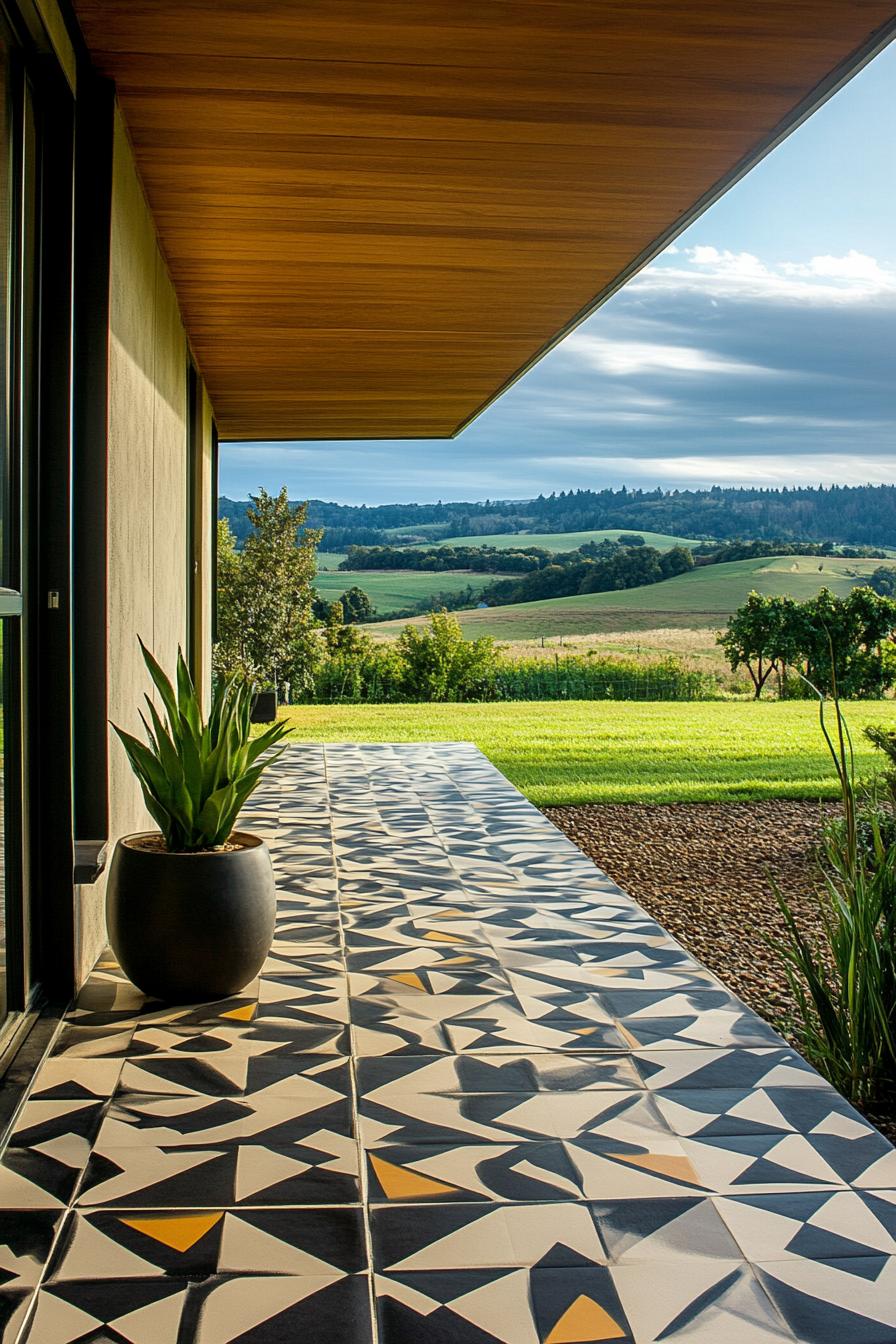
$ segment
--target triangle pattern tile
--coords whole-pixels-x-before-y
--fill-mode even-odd
[[[104,955],[67,1017],[0,1159],[0,1342],[7,1344],[278,1344],[289,1338],[385,1344],[586,1344],[601,1340],[695,1344],[896,1344],[896,1152],[787,1045],[571,844],[468,743],[291,745],[264,778],[241,822],[270,843],[279,893],[276,938],[258,980],[220,1002],[170,1006],[144,998]]]

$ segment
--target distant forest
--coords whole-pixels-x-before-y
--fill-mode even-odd
[[[473,503],[399,504],[356,506],[310,500],[307,525],[325,529],[322,549],[341,552],[351,545],[375,546],[397,538],[388,533],[397,527],[408,531],[407,542],[511,532],[568,532],[596,529],[625,529],[650,531],[700,539],[787,539],[797,541],[830,541],[849,544],[896,546],[896,485],[869,485],[767,489],[713,487],[708,490],[570,490],[527,500],[486,501]],[[219,498],[219,517],[227,518],[240,546],[248,533],[247,502]]]

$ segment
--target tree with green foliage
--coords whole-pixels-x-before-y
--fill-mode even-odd
[[[786,667],[796,667],[804,681],[825,694],[831,694],[836,683],[843,698],[879,698],[896,680],[896,600],[880,596],[867,586],[855,586],[845,599],[824,588],[815,596],[801,604],[788,597],[762,596],[754,591],[731,618],[727,629],[717,637],[733,670],[746,666],[758,699],[771,673],[776,671],[782,683]]]
[[[375,613],[375,608],[368,594],[358,586],[354,585],[342,594],[341,601],[345,623],[349,624],[362,622],[370,620]]]
[[[220,673],[237,670],[275,688],[288,680],[296,692],[309,680],[314,651],[312,603],[317,549],[322,533],[306,527],[307,505],[291,506],[285,486],[274,496],[263,489],[252,498],[248,514],[252,527],[241,552],[237,552],[226,523],[219,524],[218,583],[218,621],[214,668]]]
[[[873,571],[868,580],[868,585],[879,595],[896,599],[896,565],[882,565]]]
[[[896,630],[896,601],[879,595],[868,586],[857,586],[852,589],[846,598],[840,598],[825,587],[814,597],[799,605],[801,624],[799,639],[806,678],[826,694],[832,694],[836,681],[840,695],[846,698],[878,698],[893,684],[895,671],[890,653]]]
[[[754,591],[749,594],[746,602],[730,618],[727,629],[716,637],[723,650],[733,672],[742,666],[746,669],[754,686],[755,698],[759,699],[770,676],[775,672],[782,680],[785,667],[795,661],[799,654],[799,624],[796,603],[791,598],[762,595]]]
[[[691,550],[682,546],[676,546],[661,554],[660,567],[663,578],[674,577],[688,572],[694,568],[694,559]]]
[[[494,696],[500,649],[490,637],[466,640],[457,619],[444,611],[432,613],[427,626],[407,626],[397,641],[397,650],[402,662],[402,691],[407,699],[424,702],[435,702],[490,699]]]
[[[218,678],[225,678],[237,673],[252,678],[256,671],[247,661],[242,641],[242,632],[244,625],[242,606],[243,593],[240,581],[240,554],[236,547],[236,539],[227,518],[222,516],[217,522],[217,590],[214,597],[216,604],[216,631],[213,658],[214,671]]]

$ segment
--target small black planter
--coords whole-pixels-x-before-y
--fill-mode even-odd
[[[110,943],[126,975],[145,993],[171,1002],[191,1002],[226,997],[242,989],[259,971],[273,940],[276,900],[270,854],[261,839],[236,831],[231,839],[240,849],[182,853],[140,847],[134,843],[152,838],[151,833],[123,837],[116,846],[108,876],[106,909]]]
[[[275,691],[263,691],[257,693],[253,699],[250,714],[251,723],[270,723],[276,721],[277,713],[277,695]]]

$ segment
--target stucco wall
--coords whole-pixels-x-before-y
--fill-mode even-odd
[[[173,671],[177,647],[186,643],[187,583],[187,345],[175,295],[156,238],[121,116],[117,114],[115,127],[110,284],[108,488],[108,698],[110,720],[141,734],[138,712],[144,690],[150,689],[137,642],[138,634],[169,671]],[[145,811],[139,788],[115,735],[110,731],[110,846],[117,836],[152,824]],[[104,882],[81,889],[79,904],[79,963],[82,976],[93,963],[104,942]],[[211,453],[209,432],[203,455]]]

